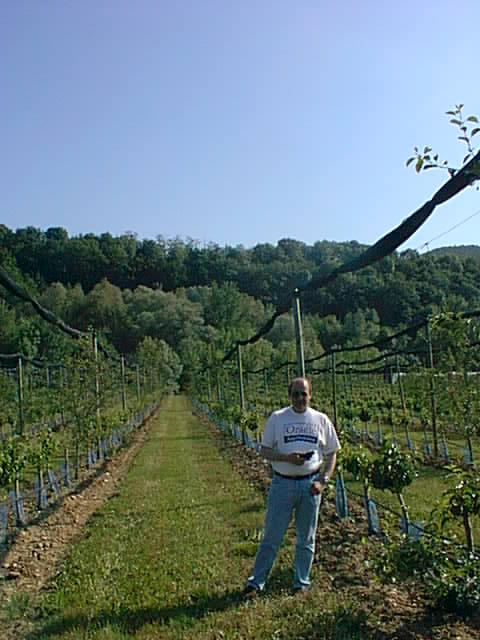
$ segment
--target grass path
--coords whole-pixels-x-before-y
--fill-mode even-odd
[[[252,534],[263,522],[264,498],[232,471],[231,467],[219,454],[209,427],[194,417],[185,398],[171,396],[156,418],[144,447],[135,459],[117,493],[91,521],[83,538],[74,546],[65,563],[56,585],[39,604],[41,615],[30,638],[100,638],[105,639],[142,638],[300,638],[314,626],[318,629],[318,610],[310,611],[306,602],[299,602],[281,590],[253,604],[242,602],[240,595],[251,567],[256,546]],[[282,560],[278,559],[277,582],[282,575]],[[281,553],[289,559],[291,551],[287,546]]]

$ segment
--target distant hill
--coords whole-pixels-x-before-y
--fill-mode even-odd
[[[461,245],[457,246],[443,247],[429,251],[428,254],[435,256],[455,256],[464,259],[470,257],[480,262],[480,246],[476,245]]]

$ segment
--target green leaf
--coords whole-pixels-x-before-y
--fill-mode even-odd
[[[470,116],[467,118],[467,122],[473,122],[478,123],[479,121],[477,117],[475,116]]]
[[[422,157],[419,157],[417,160],[415,167],[416,172],[419,173],[423,167],[424,161]]]
[[[463,122],[455,118],[452,118],[450,121],[450,123],[461,126],[463,123]]]
[[[458,139],[461,140],[462,140],[468,143],[469,142],[469,138],[465,136],[459,136]]]
[[[457,112],[453,111],[448,111],[447,110],[446,115],[456,116],[457,114]]]
[[[474,128],[471,133],[470,136],[472,137],[478,133],[479,131],[480,133],[480,128]]]
[[[406,162],[406,166],[408,167],[415,159],[415,157],[410,157]]]

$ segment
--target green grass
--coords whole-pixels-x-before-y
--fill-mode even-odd
[[[153,424],[148,441],[133,463],[118,492],[90,522],[85,536],[73,547],[54,588],[35,607],[37,619],[30,638],[101,639],[117,640],[134,637],[141,639],[166,638],[248,638],[361,640],[366,616],[349,603],[319,596],[315,591],[300,600],[290,595],[293,550],[291,534],[280,552],[266,595],[253,603],[244,602],[240,597],[251,569],[264,516],[264,498],[231,470],[231,466],[219,456],[208,427],[192,416],[184,398],[172,397]]]

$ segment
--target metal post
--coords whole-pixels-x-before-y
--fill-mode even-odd
[[[268,379],[268,369],[264,367],[263,376],[263,381],[264,385],[263,394],[263,401],[260,406],[263,406],[263,410],[264,412],[267,405],[266,404],[268,401],[269,392]],[[270,403],[267,404],[270,405]]]
[[[242,362],[241,351],[241,346],[239,343],[237,346],[237,354],[238,372],[239,384],[240,402],[240,406],[243,411],[245,408],[245,397],[244,393],[243,374]]]
[[[221,402],[222,400],[221,386],[219,374],[218,370],[217,368],[215,372],[216,378],[216,388],[217,398],[217,402]]]
[[[63,390],[65,385],[65,373],[64,366],[62,363],[59,370],[60,376],[60,387],[62,391],[61,394],[61,413],[62,427],[65,427],[65,394]]]
[[[301,320],[300,303],[300,291],[296,288],[294,292],[294,313],[295,321],[296,339],[297,361],[297,375],[300,377],[305,377],[304,347],[303,342],[303,336]]]
[[[403,412],[406,413],[406,405],[404,392],[402,380],[400,373],[398,354],[395,358],[396,367],[397,379],[399,387],[401,403]]]
[[[96,408],[96,412],[97,424],[100,425],[100,383],[99,379],[98,356],[98,344],[97,337],[95,331],[93,331],[92,336],[92,340],[93,352],[95,368],[95,386]]]
[[[433,364],[433,356],[431,336],[431,330],[430,321],[427,321],[426,328],[427,345],[428,347],[427,351],[428,359],[428,367],[431,371],[430,382],[431,404],[432,420],[433,443],[434,447],[434,456],[438,458],[438,443],[437,420],[436,405],[435,390]]]
[[[337,430],[337,404],[336,381],[336,365],[335,352],[332,352],[331,356],[332,374],[332,388],[333,410],[333,424]]]
[[[123,354],[121,357],[121,374],[122,396],[122,406],[123,412],[127,410],[126,388],[125,377],[125,360]]]
[[[23,382],[23,368],[22,359],[20,356],[17,361],[17,378],[18,400],[18,427],[17,429],[18,433],[22,434],[24,429],[24,405]]]
[[[207,377],[207,387],[208,397],[209,403],[211,400],[211,386],[210,369],[207,369],[207,373],[206,371]]]
[[[139,366],[140,365],[136,364],[136,389],[137,401],[140,402],[141,395],[140,394],[140,375]]]

